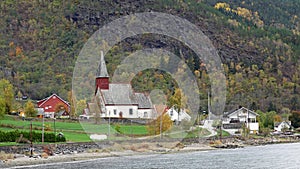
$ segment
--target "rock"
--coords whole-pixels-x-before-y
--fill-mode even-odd
[[[48,158],[48,154],[46,153],[42,153],[41,156],[43,158]]]
[[[18,158],[25,157],[25,155],[23,154],[14,154],[14,158]]]

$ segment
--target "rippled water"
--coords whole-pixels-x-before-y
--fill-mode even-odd
[[[238,149],[206,151],[170,154],[156,155],[129,156],[125,157],[113,157],[97,159],[86,161],[43,165],[39,166],[30,166],[27,168],[42,169],[47,169],[54,168],[67,169],[88,168],[113,169],[118,168],[127,169],[138,168],[154,169],[158,168],[161,169],[165,168],[180,169],[199,169],[204,168],[229,169],[241,169],[245,168],[250,169],[256,168],[281,169],[300,169],[300,143],[295,143],[291,144],[283,144],[249,147]]]

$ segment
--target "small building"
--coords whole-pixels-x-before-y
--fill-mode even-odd
[[[176,121],[181,122],[183,120],[189,121],[191,120],[191,116],[183,109],[182,108],[179,112],[179,114],[174,107],[173,105],[171,108],[167,110],[167,113],[170,117],[173,122],[178,122]]]
[[[44,114],[45,118],[54,118],[55,116],[55,111],[56,106],[61,105],[63,105],[67,110],[65,111],[70,112],[70,104],[61,98],[56,94],[52,94],[52,95],[48,97],[37,102],[38,108],[43,108],[44,110]]]
[[[127,83],[110,83],[104,58],[103,52],[101,52],[101,58],[97,73],[95,84],[95,94],[97,101],[97,105],[100,110],[95,110],[100,113],[100,117],[104,118],[108,118],[123,119],[121,118],[130,119],[151,119],[155,118],[153,109],[154,109],[151,101],[149,96],[145,93],[141,93],[135,92],[132,88],[131,84]],[[89,109],[90,114],[94,114],[93,110]]]
[[[259,123],[257,122],[257,118],[259,115],[253,111],[250,110],[244,107],[242,107],[238,109],[233,111],[224,113],[223,117],[222,122],[223,129],[231,134],[235,134],[240,133],[240,132],[243,127],[247,127],[250,131],[251,134],[257,134],[259,130]]]
[[[57,118],[63,119],[67,119],[70,118],[70,115],[68,111],[64,110],[60,110],[57,114]]]
[[[281,122],[275,122],[274,125],[274,131],[280,132],[284,132],[284,130],[291,130],[292,129],[291,122],[292,121],[283,121]]]

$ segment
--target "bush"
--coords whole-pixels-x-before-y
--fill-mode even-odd
[[[18,139],[19,139],[22,134],[23,136],[23,138],[30,140],[30,132],[26,131],[23,131],[15,130],[13,131],[7,131],[9,132],[0,131],[0,142],[14,142]],[[47,142],[65,142],[66,140],[66,138],[62,135],[59,136],[54,134],[55,133],[44,133],[44,141]],[[41,142],[42,140],[42,133],[33,131],[32,134],[32,141],[35,142]]]

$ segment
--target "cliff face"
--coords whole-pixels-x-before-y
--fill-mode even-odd
[[[228,94],[227,95],[228,109],[241,104],[254,109],[273,110],[279,111],[285,107],[292,109],[299,109],[297,103],[300,99],[298,93],[300,81],[298,62],[300,51],[299,24],[299,12],[295,9],[300,3],[296,1],[284,1],[278,0],[261,3],[249,1],[225,1],[225,6],[217,6],[217,1],[187,1],[159,0],[139,1],[129,0],[125,1],[117,0],[112,1],[102,0],[79,1],[75,0],[62,2],[54,0],[50,2],[42,0],[33,1],[19,0],[6,0],[1,2],[0,24],[2,25],[0,31],[0,56],[1,76],[10,80],[16,88],[16,92],[20,91],[34,99],[43,98],[52,93],[58,93],[63,97],[67,97],[67,92],[71,90],[71,80],[73,67],[80,50],[89,37],[102,26],[116,19],[133,13],[154,11],[167,13],[184,18],[196,25],[208,36],[218,51],[224,65],[227,77]],[[107,58],[109,73],[112,73],[123,57],[137,49],[146,48],[164,48],[184,58],[192,71],[200,73],[198,82],[201,89],[200,96],[206,98],[205,92],[209,85],[208,78],[205,73],[205,68],[190,49],[175,39],[161,35],[146,34],[128,38],[121,42],[109,53]],[[158,80],[145,76],[161,74],[162,72],[157,71],[136,77],[134,83],[137,89],[144,90],[150,90],[156,87],[162,87],[165,82],[161,81],[148,88],[142,83],[138,83],[142,77],[154,82]],[[173,89],[164,89],[172,93]],[[279,19],[274,18],[273,11]]]

